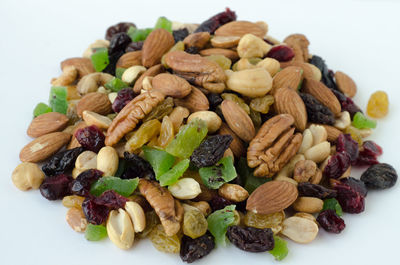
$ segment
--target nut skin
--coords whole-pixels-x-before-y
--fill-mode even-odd
[[[33,119],[27,130],[27,135],[34,138],[39,137],[46,134],[58,131],[62,131],[67,125],[69,120],[67,116],[63,114],[56,112],[50,112],[41,115]]]
[[[346,96],[350,97],[354,97],[357,92],[357,87],[354,81],[346,74],[340,71],[336,71],[338,72],[335,72],[335,78],[337,86],[341,92],[343,92]]]
[[[133,52],[129,52],[122,55],[117,62],[116,67],[117,68],[128,68],[132,66],[139,65],[141,65],[142,61],[142,51],[131,51]]]
[[[317,100],[330,109],[335,116],[339,115],[341,111],[341,107],[340,103],[337,98],[332,91],[321,82],[320,81],[312,80],[306,78],[303,84],[302,88],[303,92],[310,94],[316,98]]]
[[[294,50],[295,56],[293,59],[295,61],[304,62],[308,62],[309,56],[308,48],[309,44],[309,42],[307,38],[302,34],[292,34],[285,38],[283,42],[285,43]]]
[[[64,68],[72,66],[75,67],[78,73],[78,77],[81,78],[91,73],[95,73],[96,72],[91,61],[92,60],[88,58],[84,58],[76,57],[74,58],[70,58],[65,60],[61,62],[61,68],[64,72]]]
[[[160,64],[162,56],[173,46],[175,42],[173,37],[171,33],[164,29],[157,29],[152,31],[146,39],[143,45],[142,52],[142,65],[148,68],[153,66],[157,64]]]
[[[201,90],[196,87],[192,86],[192,91],[189,95],[184,98],[180,99],[174,99],[174,102],[175,106],[179,106],[188,109],[191,113],[199,111],[204,111],[209,109],[209,102],[207,98],[203,93]]]
[[[262,38],[266,35],[267,31],[267,29],[255,23],[250,22],[246,21],[232,21],[218,28],[215,32],[215,36],[236,36],[241,37],[244,35],[249,33],[254,35],[260,38]]]
[[[112,121],[111,119],[106,116],[101,115],[92,111],[90,111],[86,110],[82,112],[82,117],[85,122],[87,126],[96,125],[98,128],[103,129],[108,129]]]
[[[244,144],[240,138],[232,131],[226,123],[222,122],[220,129],[218,132],[218,134],[223,135],[227,134],[232,136],[233,137],[233,141],[231,143],[229,147],[232,151],[233,153],[236,157],[240,157],[244,155],[246,151],[244,145]]]
[[[161,91],[164,95],[169,96],[176,98],[183,98],[190,94],[192,90],[192,86],[184,79],[175,75],[170,74],[166,73],[162,73],[157,75],[152,79],[152,85],[153,89],[157,89]]]
[[[119,158],[117,152],[113,147],[107,146],[102,148],[101,148],[97,155],[97,169],[101,171],[102,171],[104,176],[113,176],[116,172],[118,168],[119,160]]]
[[[221,104],[222,113],[225,119],[231,130],[235,132],[236,135],[244,141],[249,142],[254,138],[255,134],[255,129],[253,123],[250,118],[244,110],[236,103],[230,100],[224,100]]]
[[[165,69],[163,65],[159,64],[157,64],[147,69],[136,81],[134,85],[133,89],[135,93],[140,93],[143,87],[143,82],[146,77],[153,77],[161,73],[165,72]]]
[[[228,88],[241,94],[245,96],[252,97],[262,97],[270,91],[272,87],[272,79],[269,73],[265,69],[261,68],[255,68],[253,69],[248,69],[240,71],[234,72],[228,77],[227,84]]]
[[[323,207],[323,202],[321,199],[312,197],[299,197],[293,204],[294,211],[295,210],[300,212],[311,213],[317,213],[321,211]]]
[[[95,92],[87,94],[78,102],[77,107],[77,113],[79,117],[82,117],[83,111],[88,110],[97,113],[101,115],[106,115],[112,112],[112,106],[110,101],[107,95],[103,93],[98,92]]]
[[[12,180],[15,186],[19,189],[23,191],[25,191],[31,189],[38,189],[43,181],[45,176],[44,175],[44,174],[36,164],[28,162],[24,162],[20,164],[19,164],[14,170],[12,174]]]
[[[249,193],[242,187],[240,185],[234,184],[224,183],[218,190],[218,194],[222,197],[229,200],[236,202],[241,202],[245,200],[249,197]]]
[[[198,119],[205,121],[205,122],[207,125],[208,131],[209,133],[213,133],[219,130],[220,126],[221,126],[222,122],[221,118],[214,112],[210,111],[200,111],[193,113],[189,116],[187,121],[188,123],[197,118]]]
[[[222,55],[228,58],[232,61],[236,61],[239,57],[238,53],[236,51],[228,49],[218,48],[207,48],[209,49],[204,49],[200,51],[200,55],[205,56],[218,55]]]
[[[187,36],[183,41],[186,47],[195,47],[199,49],[203,49],[208,42],[209,42],[210,38],[211,37],[209,32],[199,32],[197,33],[193,33]]]
[[[332,126],[328,125],[321,125],[326,129],[327,135],[327,140],[330,142],[335,142],[342,132],[342,131]]]
[[[272,88],[271,93],[273,95],[281,88],[287,88],[292,89],[296,91],[300,83],[302,82],[303,78],[303,70],[299,67],[294,66],[290,66],[285,68],[274,75]]]

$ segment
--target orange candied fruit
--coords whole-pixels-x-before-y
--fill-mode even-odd
[[[386,116],[388,112],[388,108],[389,104],[388,95],[383,91],[378,91],[374,93],[373,93],[370,98],[368,102],[367,109],[367,113],[370,117],[375,118],[382,118]]]

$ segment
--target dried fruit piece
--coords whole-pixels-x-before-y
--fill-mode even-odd
[[[159,181],[161,186],[165,186],[172,185],[178,181],[178,180],[183,174],[187,169],[189,166],[190,160],[188,159],[184,159],[171,168],[170,170],[163,174],[158,178]]]
[[[226,10],[211,17],[207,20],[201,23],[197,29],[196,28],[195,33],[198,32],[207,32],[214,33],[216,29],[217,29],[221,26],[229,22],[237,20],[236,19],[236,15],[234,11],[232,11],[228,8],[226,8]]]
[[[267,54],[266,57],[273,58],[280,62],[286,62],[291,60],[295,55],[293,49],[286,45],[279,45],[271,48]]]
[[[183,226],[183,233],[193,239],[203,236],[207,231],[208,225],[207,221],[202,213],[198,210],[190,210],[192,211],[187,211],[184,213]]]
[[[53,112],[58,112],[64,114],[68,113],[67,112],[68,107],[67,96],[67,92],[66,87],[52,87],[50,91],[49,104],[50,107],[52,108]]]
[[[223,157],[224,153],[231,143],[233,139],[231,135],[213,135],[215,136],[210,136],[203,141],[199,146],[199,147],[195,149],[190,158],[190,160],[193,164],[199,168],[204,167],[211,166],[215,164]]]
[[[357,128],[360,129],[372,128],[376,128],[376,121],[371,120],[364,116],[361,112],[357,112],[353,117],[352,125]]]
[[[207,219],[208,225],[208,229],[214,237],[215,239],[215,244],[225,246],[226,244],[226,234],[228,227],[234,223],[235,219],[234,215],[235,205],[230,205],[228,206],[227,206],[223,209],[214,211],[213,213],[209,215]]]
[[[117,95],[117,96],[112,104],[112,107],[113,111],[117,113],[121,111],[137,94],[130,88],[125,88],[117,92],[119,93]]]
[[[186,262],[191,263],[197,260],[202,258],[210,253],[215,247],[214,238],[211,234],[207,233],[206,234],[202,236],[195,239],[193,239],[187,236],[183,236],[181,242],[180,256],[183,261]]]
[[[89,241],[98,241],[103,239],[107,237],[107,231],[105,226],[103,225],[94,225],[90,223],[87,226],[85,233],[85,238]]]
[[[334,210],[328,209],[329,210],[324,210],[320,213],[319,214],[317,218],[317,222],[328,232],[335,233],[337,234],[344,230],[345,226],[344,220],[338,216]]]
[[[83,201],[84,201],[85,198],[80,196],[75,195],[71,195],[69,196],[65,196],[62,200],[63,207],[64,206],[68,208],[72,208],[72,207],[80,209]]]
[[[274,97],[270,95],[265,95],[267,96],[252,99],[250,103],[250,108],[263,114],[267,114],[269,112],[270,108],[271,105],[274,104]]]
[[[81,147],[79,147],[72,149],[63,151],[58,153],[52,157],[49,161],[42,166],[42,170],[47,176],[51,176],[63,173],[73,167],[76,159],[80,153],[81,153],[85,150]]]
[[[165,151],[145,146],[142,149],[144,153],[145,158],[151,165],[155,173],[155,175],[157,179],[162,175],[168,171],[174,163],[175,161],[175,157]]]
[[[382,118],[386,116],[388,112],[389,103],[388,99],[388,95],[383,91],[377,91],[370,96],[367,107],[367,114],[372,117],[375,118]]]
[[[161,124],[160,133],[158,140],[158,145],[163,148],[164,148],[173,140],[174,136],[174,126],[171,120],[168,116],[164,116],[164,117]]]
[[[234,179],[237,175],[233,162],[232,157],[228,156],[223,158],[214,166],[208,167],[204,167],[200,168],[199,173],[201,177],[203,184],[207,187],[211,189],[217,189],[225,183],[230,181]]]
[[[149,237],[154,247],[158,250],[162,252],[169,253],[179,253],[180,251],[180,240],[178,236],[179,235],[176,235],[168,236],[164,230],[163,226],[160,224],[153,228],[149,235]]]
[[[280,237],[274,235],[274,248],[268,252],[274,256],[275,260],[281,261],[282,260],[287,256],[289,251],[287,247],[287,242]]]
[[[324,187],[320,185],[308,183],[299,183],[297,187],[298,188],[299,196],[303,196],[314,197],[322,199],[328,198],[332,198],[336,197],[337,194],[335,190],[329,189]]]
[[[337,192],[337,196],[336,198],[339,202],[344,212],[353,213],[360,213],[364,211],[365,206],[366,186],[362,187],[360,184],[361,181],[358,181],[352,178],[347,178],[349,179],[344,179],[340,181],[333,181],[333,187]]]
[[[371,166],[361,175],[361,179],[369,189],[383,189],[390,188],[394,186],[398,178],[396,170],[390,165],[385,163],[381,163],[379,164],[373,165]]]
[[[274,247],[274,240],[272,230],[268,228],[264,229],[260,229],[252,227],[229,226],[227,231],[227,235],[230,241],[237,247],[245,251],[252,252],[262,252],[272,250]]]
[[[271,178],[263,178],[255,177],[252,169],[248,167],[246,158],[242,157],[241,156],[238,163],[236,166],[237,171],[240,179],[243,186],[250,194],[258,187],[266,182],[270,181],[273,179]]]
[[[143,120],[143,122],[146,122],[150,120],[156,119],[161,120],[172,112],[174,105],[173,99],[170,97],[168,97],[158,105],[155,107],[153,109],[149,114],[147,114]]]
[[[150,163],[145,160],[139,156],[135,154],[127,152],[124,153],[124,158],[127,163],[125,171],[120,178],[125,179],[130,179],[138,177],[141,178],[146,178],[152,180],[156,179],[155,178],[155,174]]]
[[[322,211],[327,210],[334,210],[338,216],[342,216],[342,209],[338,201],[334,198],[332,198],[324,200],[323,208]]]
[[[105,176],[107,177],[103,177],[96,181],[92,184],[90,189],[90,193],[96,196],[99,196],[104,192],[108,190],[112,190],[125,197],[127,197],[131,195],[135,190],[137,186],[139,181],[138,178],[130,179],[126,180],[115,177],[109,176]]]
[[[328,163],[325,167],[323,171],[323,175],[328,178],[331,178],[336,179],[340,178],[343,174],[349,168],[351,164],[350,155],[346,152],[338,152],[332,156],[331,157],[328,161]]]
[[[333,125],[335,123],[335,119],[333,114],[327,107],[323,105],[316,99],[311,95],[310,94],[300,93],[300,96],[304,103],[306,107],[308,119],[309,122],[314,123]]]
[[[382,153],[382,148],[374,142],[372,141],[365,141],[362,145],[357,160],[357,161],[353,164],[362,166],[363,165],[369,165],[378,164],[377,156],[381,155]]]
[[[359,148],[357,142],[353,140],[350,134],[342,134],[337,138],[336,150],[339,154],[341,152],[345,152],[349,155],[351,163],[353,163],[357,160],[359,152]]]
[[[63,197],[71,194],[70,186],[73,179],[69,176],[64,174],[60,174],[55,176],[45,178],[39,188],[42,196],[49,200],[55,200],[62,199]]]
[[[80,129],[79,129],[75,132],[75,136],[81,146],[88,150],[92,151],[96,153],[99,152],[100,149],[105,146],[104,141],[105,141],[105,137],[103,133],[97,126],[93,125]]]
[[[46,104],[41,102],[42,103],[38,103],[34,109],[33,113],[34,117],[37,117],[43,114],[47,113],[52,112],[52,108]]]
[[[158,120],[154,119],[143,123],[133,134],[126,143],[125,148],[128,152],[133,152],[140,148],[145,144],[151,140],[151,139],[159,134],[161,126],[161,124]]]
[[[84,196],[88,196],[91,188],[91,185],[100,178],[103,174],[103,172],[95,169],[90,169],[85,171],[78,175],[76,179],[72,181],[71,191],[76,195]]]
[[[261,229],[269,228],[276,234],[280,231],[282,227],[281,228],[282,223],[285,218],[285,215],[283,211],[278,212],[269,214],[261,214],[255,213],[251,211],[248,211],[245,216],[243,220],[243,221],[246,226],[253,227]]]

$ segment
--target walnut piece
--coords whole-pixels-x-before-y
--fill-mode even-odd
[[[293,60],[294,61],[296,61],[306,63],[308,62],[309,56],[308,48],[309,44],[310,44],[308,40],[304,35],[300,34],[292,34],[285,38],[284,43],[285,43],[294,50],[295,56]]]
[[[310,160],[301,160],[303,161],[298,161],[295,165],[293,178],[299,183],[305,182],[309,182],[313,184],[319,184],[322,178],[322,172],[317,166],[317,165],[314,161]]]
[[[259,130],[255,138],[251,141],[247,151],[247,157],[248,167],[255,168],[254,175],[258,177],[272,177],[275,173],[279,172],[282,168],[297,152],[302,142],[302,135],[299,133],[294,134],[295,127],[293,127],[294,121],[293,117],[288,114],[280,114],[266,121]]]
[[[135,128],[139,122],[141,120],[157,105],[164,100],[165,96],[160,92],[155,90],[151,90],[144,93],[138,96],[128,103],[119,113],[115,118],[108,129],[106,138],[105,142],[107,146],[112,146],[116,144],[123,136]]]

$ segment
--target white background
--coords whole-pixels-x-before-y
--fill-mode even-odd
[[[0,145],[1,149],[0,200],[1,209],[0,222],[0,264],[73,264],[181,264],[180,257],[157,252],[148,241],[141,241],[128,251],[119,250],[108,240],[96,243],[87,242],[83,235],[72,231],[65,221],[66,209],[58,202],[48,202],[37,191],[21,192],[14,187],[11,181],[11,173],[17,164],[19,151],[30,139],[24,134],[32,116],[32,110],[39,101],[47,102],[51,78],[60,75],[59,63],[66,58],[80,56],[88,45],[96,39],[103,37],[107,27],[120,21],[131,21],[140,27],[151,27],[159,16],[164,15],[171,19],[186,22],[201,22],[228,6],[237,13],[239,20],[264,20],[270,25],[270,34],[280,40],[292,33],[304,33],[311,43],[309,52],[323,56],[331,69],[345,71],[357,82],[359,91],[354,100],[364,109],[371,93],[376,90],[384,90],[388,92],[391,104],[388,117],[379,121],[373,139],[383,146],[384,154],[380,160],[393,164],[399,171],[399,105],[400,101],[399,82],[400,4],[395,1],[249,1],[159,1],[85,1],[81,0],[59,1],[22,1],[0,0],[1,95],[0,100],[1,116]],[[365,212],[358,215],[345,214],[346,229],[339,235],[326,234],[323,230],[312,244],[299,245],[289,241],[290,254],[281,264],[398,264],[399,212],[399,185],[389,190],[369,193]],[[220,248],[196,264],[261,264],[276,263],[268,253],[256,254],[246,253],[231,246],[227,248]]]

